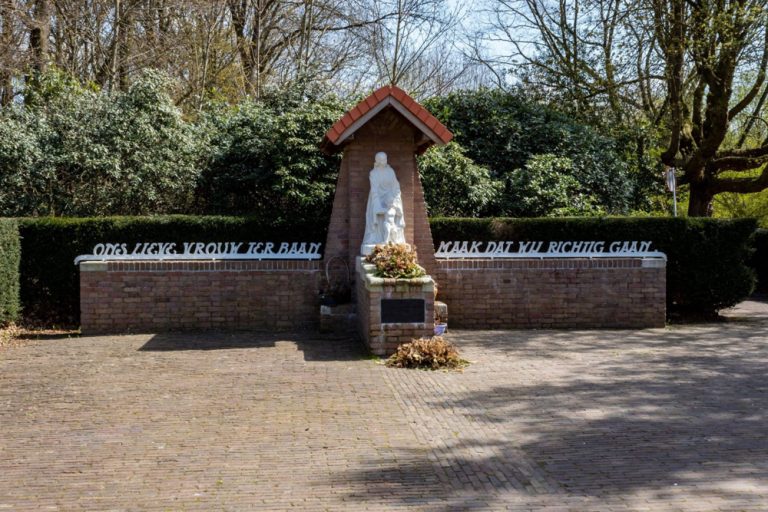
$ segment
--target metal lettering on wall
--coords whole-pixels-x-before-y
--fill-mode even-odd
[[[381,299],[381,320],[383,324],[398,323],[425,323],[425,301],[422,299]]]
[[[283,242],[279,243],[267,242],[186,242],[182,244],[158,242],[133,244],[121,243],[101,243],[94,246],[91,254],[81,255],[75,259],[75,264],[85,261],[144,260],[225,260],[229,259],[240,260],[316,260],[321,258],[321,243],[296,242]]]
[[[490,241],[486,242],[478,241],[443,241],[436,252],[435,257],[448,259],[455,258],[570,258],[576,257],[589,258],[613,258],[636,257],[659,258],[666,260],[666,255],[662,252],[652,250],[652,242],[648,241],[501,241]]]

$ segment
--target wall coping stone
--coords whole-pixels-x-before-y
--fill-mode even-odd
[[[237,260],[233,259],[219,260],[181,260],[156,260],[96,260],[82,261],[78,264],[81,271],[122,272],[258,272],[318,272],[321,268],[320,260]]]
[[[665,258],[647,257],[640,256],[635,258],[619,257],[592,258],[584,257],[554,258],[537,257],[525,258],[437,258],[436,263],[441,271],[454,270],[464,270],[507,269],[511,268],[524,269],[592,269],[596,268],[609,269],[632,268],[666,268],[667,264]]]
[[[84,261],[79,264],[80,272],[106,272],[108,268],[108,262],[104,261]]]

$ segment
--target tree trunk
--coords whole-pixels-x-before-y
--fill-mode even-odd
[[[0,78],[0,106],[7,106],[13,101],[14,93],[12,81],[10,74],[11,73],[3,72]]]
[[[29,46],[32,51],[33,67],[35,71],[39,73],[44,71],[47,63],[48,55],[48,40],[50,32],[50,19],[49,4],[48,0],[38,0],[35,7],[33,26],[29,33]]]
[[[688,217],[710,217],[712,214],[712,203],[714,195],[710,189],[704,185],[698,184],[691,184],[690,189],[690,196],[688,212]]]

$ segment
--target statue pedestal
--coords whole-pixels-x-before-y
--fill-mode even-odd
[[[358,327],[361,338],[373,354],[381,356],[392,355],[399,345],[417,338],[432,336],[434,332],[434,296],[435,284],[430,275],[412,279],[388,279],[376,277],[374,273],[374,265],[366,264],[361,256],[357,261],[356,295]]]
[[[370,255],[375,247],[375,244],[363,244],[361,247],[361,255],[364,256]]]

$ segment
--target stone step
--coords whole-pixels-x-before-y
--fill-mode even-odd
[[[356,325],[357,317],[355,303],[344,304],[331,306],[324,305],[320,307],[320,332],[324,333],[345,334],[356,332]]]

